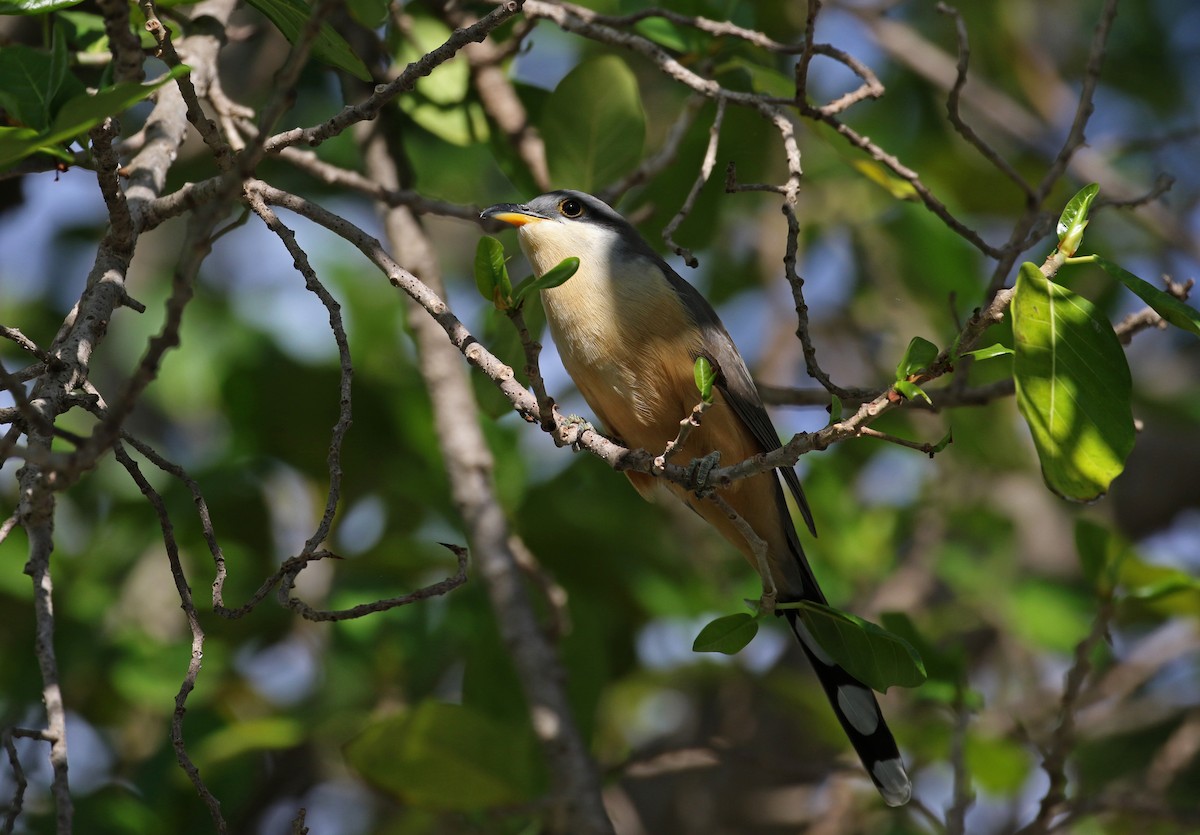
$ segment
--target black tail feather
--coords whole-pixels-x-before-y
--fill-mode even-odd
[[[891,806],[905,805],[911,797],[911,784],[893,736],[883,716],[874,694],[869,688],[836,663],[816,641],[794,610],[784,610],[784,614],[808,657],[843,729],[884,800]]]

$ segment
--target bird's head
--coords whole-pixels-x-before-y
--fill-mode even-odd
[[[521,247],[539,275],[550,269],[567,257],[578,257],[583,264],[603,264],[644,253],[649,247],[631,225],[606,203],[587,193],[571,190],[559,190],[540,195],[525,204],[504,203],[492,206],[482,212],[481,217],[502,221],[518,228]]]

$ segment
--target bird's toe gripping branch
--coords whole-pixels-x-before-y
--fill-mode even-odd
[[[573,413],[563,418],[562,429],[562,435],[566,444],[572,447],[574,451],[579,452],[579,440],[584,431],[595,431],[594,427],[587,419],[577,414]]]
[[[686,487],[701,497],[706,497],[712,493],[714,488],[708,482],[710,475],[717,467],[721,458],[721,453],[718,449],[700,458],[694,459],[686,466],[687,478]]]

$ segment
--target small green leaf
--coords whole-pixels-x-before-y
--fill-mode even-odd
[[[933,404],[927,393],[926,394],[923,389],[914,383],[904,380],[898,380],[893,383],[893,388],[907,399],[912,400],[919,398],[923,399],[928,403]]]
[[[1095,255],[1095,262],[1145,302],[1169,323],[1200,337],[1200,312],[1170,294],[1159,289],[1116,264]]]
[[[931,457],[945,450],[953,441],[953,436],[952,429],[948,428],[946,433],[930,450],[929,455]]]
[[[1056,228],[1059,244],[1057,248],[1067,256],[1073,255],[1081,241],[1084,229],[1087,225],[1090,208],[1099,190],[1098,184],[1092,183],[1082,189],[1068,202],[1061,215]]]
[[[872,689],[883,692],[893,685],[912,687],[920,685],[927,677],[923,663],[916,650],[901,637],[861,618],[828,606],[809,601],[791,604],[784,604],[779,608],[794,608],[822,648],[842,667]]]
[[[560,286],[572,277],[578,270],[580,263],[580,258],[573,256],[569,256],[542,275],[534,277],[520,284],[514,296],[514,303],[519,304],[531,293]]]
[[[645,133],[645,116],[635,74],[623,60],[611,55],[584,60],[563,78],[544,105],[539,126],[545,142],[551,177],[555,182],[591,192],[595,192],[633,170],[641,159]]]
[[[638,21],[634,24],[634,28],[637,33],[667,49],[679,52],[690,52],[689,40],[687,34],[673,22],[661,17],[650,17]]]
[[[489,236],[482,236],[478,242],[474,262],[474,279],[480,294],[489,302],[501,307],[500,301],[504,301],[508,294],[499,291],[509,283],[505,261],[503,246],[499,240]]]
[[[739,613],[718,618],[706,625],[697,636],[692,646],[693,652],[718,652],[729,655],[735,654],[748,645],[756,635],[759,627],[757,620],[753,615],[746,613]]]
[[[703,401],[711,404],[713,397],[712,393],[716,378],[716,374],[711,363],[706,357],[700,356],[694,362],[694,381]]]
[[[869,180],[882,187],[898,200],[915,201],[919,199],[919,194],[912,183],[893,175],[891,170],[873,160],[853,159],[850,164]]]
[[[829,425],[835,424],[841,421],[844,413],[842,399],[835,394],[831,394],[830,417]]]
[[[905,380],[911,376],[929,367],[938,356],[939,350],[936,345],[920,337],[913,337],[896,369],[896,380]]]
[[[1020,269],[1011,308],[1015,348],[1013,368],[1018,407],[1029,425],[1048,487],[1063,498],[1076,501],[1092,501],[1105,493],[1122,468],[1135,440],[1131,408],[1131,378],[1124,352],[1109,322],[1097,313],[1089,301],[1048,280],[1036,265],[1026,262]]]
[[[373,80],[369,70],[343,37],[328,23],[323,23],[312,45],[312,53],[324,63],[347,72],[362,81],[368,82]],[[249,4],[270,20],[290,42],[294,44],[311,16],[313,8],[302,0],[248,0]]]
[[[961,356],[970,356],[978,360],[985,360],[1001,356],[1013,355],[1015,353],[1013,349],[997,343],[987,347],[978,349],[966,353]]]

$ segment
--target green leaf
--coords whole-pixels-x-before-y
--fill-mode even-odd
[[[137,103],[147,98],[157,89],[190,72],[190,66],[180,65],[170,69],[168,73],[149,83],[123,82],[102,90],[93,95],[87,93],[70,98],[55,115],[51,129],[52,133],[66,138],[77,136],[100,123],[106,118],[120,113]]]
[[[226,725],[205,737],[196,752],[196,760],[202,766],[211,768],[234,758],[251,752],[294,748],[304,740],[308,729],[299,719],[284,717],[262,717]]]
[[[635,76],[624,61],[614,56],[605,56],[584,61],[563,78],[545,104],[540,126],[547,150],[548,163],[552,179],[563,186],[594,192],[615,181],[635,167],[641,158],[645,132],[645,116]]]
[[[919,398],[923,399],[928,403],[932,404],[932,401],[922,388],[914,383],[904,380],[898,380],[893,383],[893,388],[909,400],[913,400]]]
[[[511,296],[511,286],[506,267],[503,246],[499,240],[489,236],[482,236],[478,242],[474,262],[474,276],[476,285],[481,295],[490,303],[501,309],[505,308]]]
[[[61,33],[55,28],[55,51],[49,52],[18,44],[0,48],[0,104],[19,125],[40,131],[48,128],[51,118],[51,104],[63,80],[66,69],[66,52]]]
[[[324,63],[347,72],[366,83],[372,80],[369,70],[341,35],[328,23],[323,23],[312,45],[312,53]],[[304,28],[312,13],[312,8],[302,0],[248,0],[249,4],[269,19],[293,45]]]
[[[1023,745],[1018,742],[1002,737],[983,737],[972,733],[966,738],[965,751],[966,762],[971,776],[978,781],[979,787],[993,794],[1010,796],[1016,794],[1024,784],[1033,766],[1030,756]]]
[[[919,200],[919,195],[914,185],[908,181],[895,176],[889,169],[874,160],[854,159],[850,164],[866,178],[883,188],[896,199],[910,201]]]
[[[149,96],[157,89],[190,71],[186,65],[178,65],[158,79],[149,83],[123,82],[92,95],[86,93],[69,98],[55,115],[49,130],[33,133],[25,129],[0,130],[0,167],[8,165],[34,153],[43,152],[70,160],[72,156],[64,153],[60,146],[76,138],[108,117],[116,115]]]
[[[1196,613],[1200,608],[1200,580],[1177,568],[1145,562],[1131,548],[1117,569],[1117,582],[1124,594],[1122,600],[1137,601],[1143,608],[1148,607],[1160,614],[1186,614],[1190,617],[1196,617]]]
[[[470,87],[470,69],[466,61],[453,60],[442,63],[431,73],[417,80],[412,94],[399,98],[400,108],[423,128],[443,140],[461,148],[487,141],[490,133],[487,118],[479,104],[468,98]],[[454,31],[436,18],[423,15],[413,15],[409,29],[396,52],[395,60],[396,66],[405,66],[445,43]]]
[[[916,650],[901,637],[861,618],[825,605],[809,601],[784,605],[779,608],[794,608],[822,648],[842,667],[872,689],[883,692],[893,685],[912,687],[920,685],[927,677],[923,663]]]
[[[388,4],[387,0],[347,0],[347,7],[355,20],[369,29],[376,29],[384,24],[387,18]]]
[[[677,52],[687,52],[691,50],[687,33],[674,23],[662,17],[650,17],[637,21],[634,25],[634,29],[637,33],[667,49]]]
[[[1014,371],[1018,407],[1029,425],[1048,487],[1062,497],[1076,501],[1090,501],[1102,496],[1122,469],[1135,440],[1131,408],[1131,378],[1124,352],[1109,322],[1099,315],[1087,300],[1048,280],[1036,266],[1027,262],[1020,269],[1011,308],[1015,344]]]
[[[1200,336],[1200,312],[1170,294],[1159,289],[1116,264],[1096,255],[1093,260],[1113,277],[1117,279],[1172,325]]]
[[[514,295],[514,303],[522,303],[527,295],[534,292],[557,287],[569,280],[578,270],[580,263],[580,258],[573,256],[569,256],[542,275],[530,278],[518,287]]]
[[[896,380],[904,380],[929,367],[938,356],[939,350],[936,345],[920,337],[912,337],[902,358],[896,368]]]
[[[1181,592],[1195,592],[1200,591],[1200,580],[1181,572],[1154,582],[1131,589],[1126,593],[1129,598],[1145,601],[1154,600]]]
[[[839,396],[831,394],[830,419],[828,426],[835,424],[841,421],[843,416],[843,404]]]
[[[1075,544],[1084,575],[1101,594],[1109,594],[1114,587],[1122,564],[1132,553],[1130,546],[1123,539],[1097,523],[1082,517],[1075,522]]]
[[[1001,356],[1013,355],[1015,353],[1013,349],[998,343],[987,347],[978,349],[966,353],[961,356],[970,356],[978,360],[985,360]]]
[[[953,441],[953,434],[952,429],[948,427],[945,435],[931,448],[929,453],[931,457],[945,450]]]
[[[716,373],[707,357],[699,356],[694,363],[694,381],[703,401],[707,403],[712,402],[713,397],[712,392],[716,377]]]
[[[1001,602],[1006,610],[1012,633],[1036,647],[1064,653],[1071,652],[1077,644],[1088,632],[1094,611],[1094,601],[1074,589],[1058,583],[1038,580],[1029,580],[1007,590]]]
[[[919,632],[909,616],[901,612],[883,612],[880,617],[883,627],[891,633],[901,638],[913,647],[920,657],[929,682],[938,681],[946,682],[956,686],[965,686],[967,666],[964,652],[960,646],[954,645],[946,649],[940,649],[930,642]],[[923,687],[922,696],[927,695]]]
[[[1068,203],[1061,214],[1056,230],[1059,242],[1058,249],[1069,257],[1078,249],[1084,229],[1088,222],[1087,218],[1091,205],[1098,193],[1099,187],[1095,182],[1081,189]]]
[[[0,0],[0,15],[38,15],[73,6],[83,2],[83,0]]]
[[[756,635],[759,627],[757,619],[752,615],[744,612],[718,618],[706,625],[696,637],[692,648],[694,652],[718,652],[729,655],[735,654],[748,645]]]
[[[545,774],[529,727],[504,724],[469,707],[425,700],[411,712],[372,723],[345,747],[346,758],[364,778],[407,804],[418,808],[467,812],[530,802],[538,795],[545,781]]]

